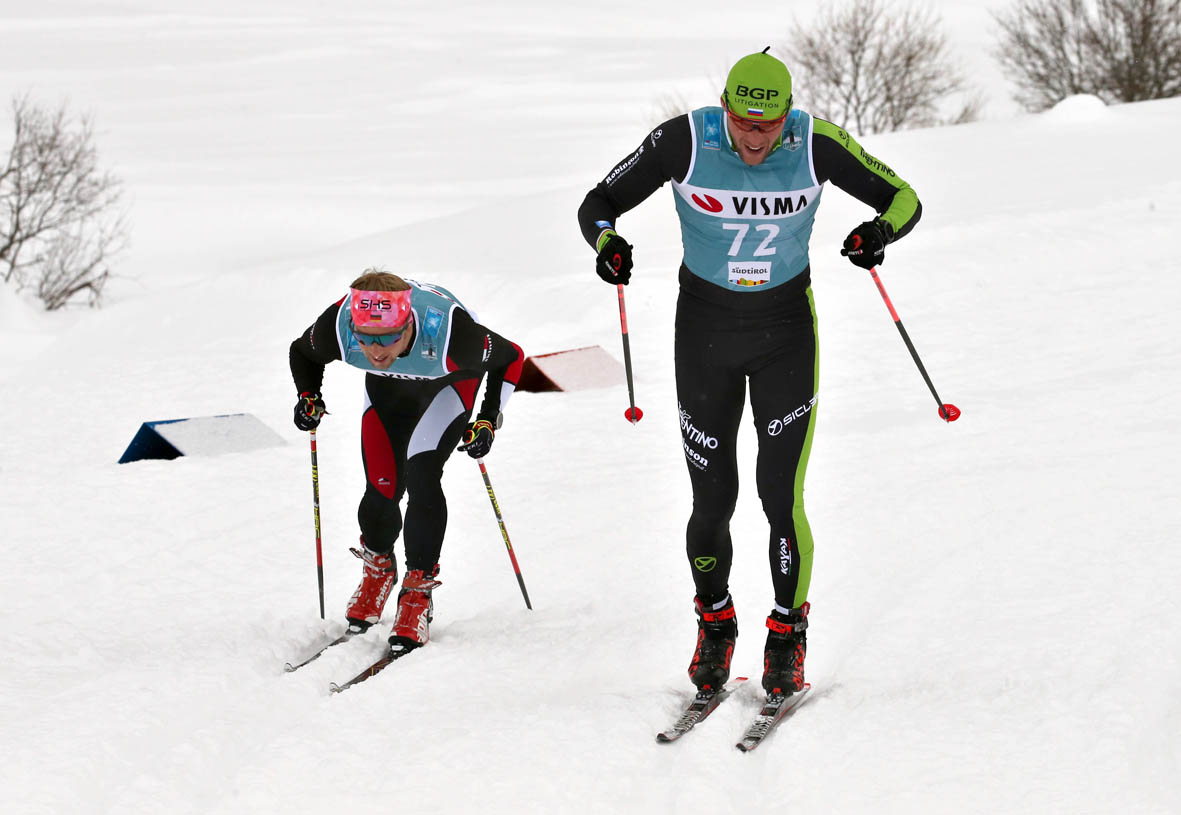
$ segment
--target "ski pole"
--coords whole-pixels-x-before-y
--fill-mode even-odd
[[[960,409],[952,404],[941,401],[929,376],[892,303],[874,267],[869,271],[910,353],[930,391],[939,406],[939,416],[947,422],[955,421],[961,414]]]
[[[318,466],[316,429],[309,430],[312,471],[313,499],[317,569],[319,596],[319,604],[321,620],[325,618],[324,579],[322,555],[321,526],[318,480]]]
[[[622,337],[625,365],[625,370],[630,406],[624,416],[634,425],[642,418],[643,412],[635,404],[633,379],[629,339],[625,306],[624,289],[624,284],[617,284]]]
[[[478,458],[477,460],[489,498],[511,561],[515,574],[528,610],[532,610],[531,604],[515,554],[486,468],[482,458]]]

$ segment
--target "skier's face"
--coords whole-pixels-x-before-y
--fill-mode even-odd
[[[410,324],[397,341],[390,345],[383,345],[377,342],[367,343],[362,340],[367,336],[384,336],[384,332],[375,329],[355,328],[354,333],[359,336],[358,345],[370,364],[380,370],[388,369],[393,363],[410,345],[413,341],[415,333],[412,316],[409,320]]]
[[[762,163],[782,134],[786,114],[775,119],[766,121],[759,121],[739,116],[730,110],[723,96],[722,105],[727,115],[727,124],[731,142],[742,160],[747,164],[753,166]]]
[[[774,145],[781,136],[784,125],[783,119],[774,124],[768,123],[761,124],[755,129],[748,130],[736,125],[731,114],[727,119],[727,123],[732,144],[742,160],[748,165],[753,166],[760,164],[764,161]]]

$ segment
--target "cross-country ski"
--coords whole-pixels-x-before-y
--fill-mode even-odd
[[[811,684],[805,684],[802,690],[791,695],[775,694],[769,695],[758,713],[747,729],[742,738],[735,746],[743,752],[749,752],[757,748],[781,722],[785,720],[804,700],[811,688]]]
[[[682,737],[705,719],[742,683],[746,681],[747,677],[738,677],[728,682],[719,692],[699,691],[683,710],[674,724],[667,729],[657,734],[656,741],[660,743],[669,743]]]
[[[333,693],[340,693],[349,688],[368,680],[382,671],[394,662],[418,649],[414,648],[391,647],[383,655],[362,671],[349,680],[343,683],[330,683],[329,690]]]
[[[309,656],[298,662],[286,662],[283,669],[287,672],[293,672],[305,666],[318,659],[327,651],[331,648],[349,641],[356,633],[347,631],[335,639],[322,646]]]

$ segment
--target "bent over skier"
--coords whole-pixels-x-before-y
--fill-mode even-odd
[[[803,688],[813,542],[803,503],[804,475],[815,427],[818,383],[816,321],[810,278],[809,238],[824,183],[830,181],[878,212],[848,234],[841,253],[865,270],[883,262],[885,246],[909,233],[922,212],[915,192],[892,169],[865,151],[845,129],[793,108],[791,75],[784,64],[764,51],[741,58],[729,72],[719,106],[703,107],[660,124],[586,196],[577,215],[583,237],[597,252],[596,273],[610,284],[628,284],[632,268],[632,246],[615,231],[617,219],[671,180],[684,243],[675,324],[675,373],[682,439],[694,499],[686,533],[687,554],[695,586],[698,637],[688,674],[701,691],[717,691],[727,681],[738,630],[728,583],[733,553],[729,524],[739,491],[735,442],[748,384],[758,443],[755,477],[762,507],[770,524],[769,557],[775,601],[768,618],[762,684],[769,694],[790,694]]]
[[[297,428],[307,431],[317,427],[326,411],[321,389],[325,365],[337,359],[365,371],[365,406],[361,421],[361,450],[367,485],[358,510],[361,547],[350,551],[363,561],[363,576],[347,607],[346,616],[351,632],[361,632],[378,622],[397,577],[393,546],[404,530],[405,570],[389,643],[394,650],[407,650],[427,644],[433,611],[432,590],[439,586],[439,558],[447,522],[447,504],[441,485],[443,467],[454,447],[477,459],[489,453],[501,413],[519,378],[524,356],[519,346],[476,322],[456,297],[442,287],[406,280],[387,272],[369,269],[352,283],[348,294],[332,305],[289,347],[290,368],[299,396],[293,412]],[[484,397],[475,421],[470,421],[480,380],[487,373]],[[408,495],[405,523],[399,505],[404,493]]]

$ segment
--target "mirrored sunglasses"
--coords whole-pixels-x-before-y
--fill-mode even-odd
[[[399,341],[410,327],[411,321],[408,320],[404,326],[399,331],[390,333],[375,335],[369,335],[354,331],[354,335],[360,345],[378,345],[383,347],[387,347],[391,346]]]
[[[786,118],[786,113],[774,119],[757,121],[738,116],[727,108],[725,108],[727,115],[733,124],[740,130],[744,132],[766,132],[783,123]]]

